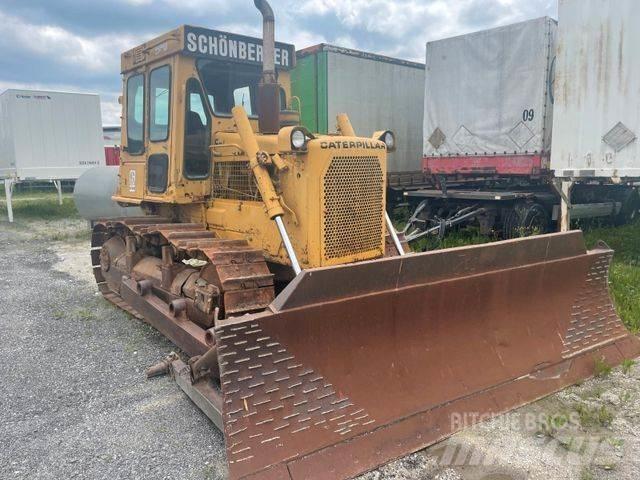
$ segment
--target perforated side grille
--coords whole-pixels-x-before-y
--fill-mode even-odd
[[[228,162],[214,162],[213,181],[213,190],[212,194],[214,198],[220,198],[238,200],[252,200],[256,201],[260,199],[259,192],[255,183],[253,175],[249,168],[249,163],[246,161],[232,161]]]
[[[324,216],[323,231],[325,247],[324,256],[326,260],[334,259],[382,248],[384,181],[382,170],[378,158],[374,156],[336,156],[332,160],[324,179]]]

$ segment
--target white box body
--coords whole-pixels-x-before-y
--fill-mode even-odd
[[[559,0],[559,39],[555,85],[554,128],[551,167],[557,177],[624,179],[640,178],[640,143],[637,137],[640,133],[640,0]]]
[[[500,155],[539,154],[548,152],[550,148],[553,104],[550,88],[552,80],[557,24],[552,18],[543,18],[427,43],[426,60],[423,150],[425,156]]]
[[[87,169],[105,164],[105,159],[101,121],[100,100],[99,95],[10,89],[0,94],[0,178],[13,178],[18,181],[66,179],[76,179]]]

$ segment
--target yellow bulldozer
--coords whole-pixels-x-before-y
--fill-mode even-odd
[[[640,342],[626,330],[615,311],[608,293],[608,269],[613,253],[603,244],[588,252],[580,231],[418,254],[408,253],[385,212],[386,158],[396,141],[392,132],[382,130],[367,137],[357,137],[346,115],[339,115],[336,134],[319,135],[301,127],[290,87],[290,70],[295,64],[294,46],[275,42],[273,12],[265,0],[254,0],[263,17],[263,40],[185,25],[123,54],[123,149],[115,202],[141,207],[146,216],[97,221],[93,231],[91,257],[97,285],[106,299],[154,326],[182,350],[147,371],[150,376],[168,373],[224,434],[231,479],[346,479],[436,442],[454,432],[453,414],[498,414],[554,392],[593,374],[595,359],[615,364],[640,354]]]

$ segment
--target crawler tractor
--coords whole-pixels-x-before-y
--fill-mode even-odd
[[[592,374],[595,357],[613,365],[640,353],[640,341],[625,330],[608,297],[607,274],[612,252],[604,244],[589,252],[579,231],[420,254],[408,254],[385,213],[386,158],[395,141],[392,132],[383,130],[358,138],[345,114],[337,118],[337,134],[318,135],[299,125],[299,104],[290,94],[290,69],[296,60],[293,46],[274,42],[274,15],[266,0],[254,0],[264,19],[263,40],[185,25],[122,55],[123,86],[122,153],[116,202],[140,206],[147,216],[97,221],[93,232],[91,258],[98,287],[105,298],[161,331],[182,351],[148,370],[149,375],[168,373],[224,434],[231,479],[315,479],[351,477],[440,440],[454,431],[453,413],[501,413],[551,393]]]

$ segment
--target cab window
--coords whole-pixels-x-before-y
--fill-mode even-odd
[[[127,81],[127,151],[132,155],[141,155],[144,151],[144,91],[144,75],[140,74],[129,77]]]
[[[198,60],[198,70],[212,110],[215,114],[224,116],[231,115],[231,111],[234,106],[243,106],[249,116],[254,116],[258,114],[257,107],[258,87],[261,77],[261,70],[260,66],[238,64],[207,60]]]
[[[210,155],[209,151],[210,141],[210,117],[206,105],[206,101],[199,83],[196,79],[190,78],[187,83],[185,104],[186,104],[184,137],[184,176],[189,179],[203,179],[209,177],[210,165]]]
[[[234,106],[242,106],[246,112],[249,116],[254,115],[253,108],[251,89],[249,86],[244,86],[238,88],[234,90]]]
[[[153,70],[150,74],[149,83],[149,100],[150,104],[149,133],[149,137],[150,141],[163,141],[167,140],[169,132],[170,104],[170,84],[171,80],[170,69],[168,65]]]

